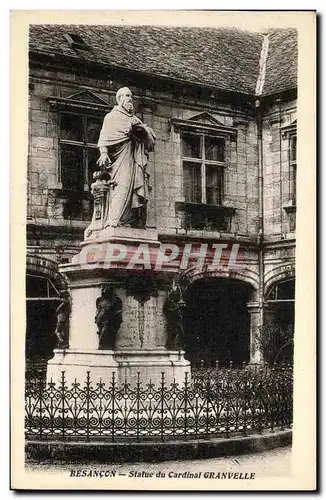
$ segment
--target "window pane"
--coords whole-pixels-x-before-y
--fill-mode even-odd
[[[78,191],[78,190],[82,191],[84,188],[84,182],[83,159],[83,148],[78,146],[62,144],[61,147],[61,180],[63,188]]]
[[[88,117],[87,120],[87,131],[86,140],[88,144],[97,144],[102,126],[103,119],[99,118],[93,118]]]
[[[221,205],[222,203],[223,174],[223,167],[220,168],[212,166],[206,166],[206,203],[214,205]]]
[[[183,162],[183,179],[184,197],[187,202],[201,203],[202,199],[201,198],[201,165],[188,162]]]
[[[93,177],[93,173],[98,170],[100,170],[100,168],[96,163],[99,157],[99,152],[98,148],[87,148],[87,154],[88,174],[88,180],[89,188],[94,181]]]
[[[83,121],[82,117],[76,115],[70,114],[61,114],[61,133],[60,135],[61,139],[76,141],[81,142],[83,141]]]
[[[204,140],[205,140],[205,158],[208,160],[223,162],[225,161],[225,143],[224,139],[219,138],[209,137],[206,136]]]
[[[295,136],[290,138],[290,160],[291,162],[295,162],[296,161],[297,153],[297,137]]]
[[[190,134],[183,134],[182,137],[182,153],[183,157],[194,158],[201,158],[200,143],[200,136],[198,136]]]

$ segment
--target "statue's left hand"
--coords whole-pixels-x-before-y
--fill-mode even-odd
[[[111,162],[108,154],[106,153],[101,153],[100,157],[97,161],[97,163],[100,167],[104,167],[108,168],[111,164]]]

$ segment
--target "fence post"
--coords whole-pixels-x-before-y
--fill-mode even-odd
[[[112,443],[115,439],[115,372],[113,372],[112,375],[111,383],[112,387],[112,418],[111,435]]]
[[[210,394],[210,377],[209,372],[207,375],[206,384],[204,384],[204,388],[206,385],[206,438],[209,434],[209,412]]]
[[[89,422],[90,416],[89,412],[90,408],[90,371],[87,371],[86,384],[86,438],[88,442],[89,440]]]
[[[226,438],[230,438],[230,421],[229,423],[230,415],[230,369],[226,369],[226,378],[227,376],[226,385],[225,397],[226,399]],[[230,361],[230,366],[232,366],[231,363]]]
[[[161,440],[163,443],[164,439],[164,372],[161,372],[161,395],[160,393],[161,399],[161,427],[160,432],[161,430]]]
[[[43,432],[43,418],[42,414],[43,410],[42,406],[43,396],[43,392],[42,384],[38,384],[39,394],[39,406],[40,420],[40,424],[39,428],[40,438],[42,438]],[[52,383],[52,378],[51,381]]]
[[[65,373],[66,372],[62,371],[61,384],[61,399],[62,405],[61,409],[62,413],[62,436],[64,440],[65,434]]]
[[[188,374],[186,371],[184,381],[184,405],[185,403],[184,412],[184,432],[185,438],[187,435],[187,424],[188,418],[187,420],[187,415],[188,407],[187,409],[188,387]]]
[[[244,376],[244,405],[243,412],[244,410],[243,423],[243,430],[244,436],[247,436],[247,409],[250,409],[250,405],[248,401],[248,371],[246,366],[246,362],[244,360],[243,364]]]
[[[280,371],[281,379],[281,428],[282,432],[284,429],[284,415],[285,407],[284,409],[285,399],[285,394],[284,387],[285,383],[284,376],[284,367],[282,366]]]
[[[137,376],[136,393],[136,430],[137,442],[139,442],[140,435],[139,431],[140,431],[139,427],[140,417],[139,413],[140,411],[140,372],[137,372]]]

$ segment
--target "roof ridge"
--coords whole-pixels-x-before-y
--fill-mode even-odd
[[[266,66],[268,54],[269,44],[269,34],[263,34],[264,37],[262,42],[262,46],[259,63],[259,67],[258,74],[255,91],[255,96],[261,96],[262,94],[265,81],[266,71]]]

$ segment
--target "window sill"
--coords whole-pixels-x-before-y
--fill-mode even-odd
[[[176,202],[175,205],[176,213],[179,213],[181,226],[180,229],[189,230],[214,231],[229,233],[231,230],[231,221],[232,217],[235,212],[235,208],[231,207],[197,203],[181,202]]]
[[[201,203],[183,202],[176,202],[176,211],[184,211],[189,213],[202,214],[208,214],[212,215],[216,214],[231,215],[235,213],[235,209],[236,208],[222,205],[213,205]]]
[[[79,191],[71,190],[63,188],[53,188],[52,187],[51,192],[59,197],[67,198],[71,198],[71,197],[75,198],[79,198],[82,200],[92,200],[93,196],[90,191]]]
[[[284,203],[283,208],[287,213],[291,213],[296,212],[296,207],[297,209],[296,202],[294,200],[289,200],[285,205]]]

